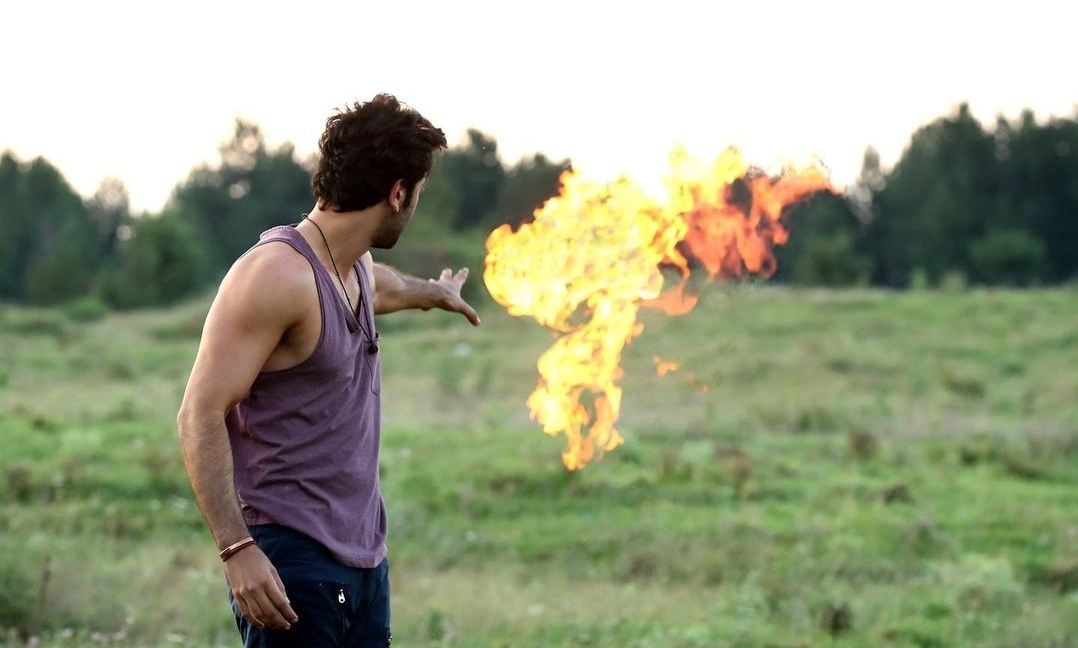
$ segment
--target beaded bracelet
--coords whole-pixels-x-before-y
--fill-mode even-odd
[[[222,562],[225,562],[241,550],[256,543],[256,542],[252,537],[248,537],[232,544],[220,551],[219,556]]]

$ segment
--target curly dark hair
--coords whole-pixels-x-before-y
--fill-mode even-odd
[[[444,133],[412,108],[402,103],[392,95],[383,93],[366,102],[357,102],[329,117],[319,142],[320,158],[311,182],[312,192],[320,205],[330,206],[337,211],[361,210],[373,206],[386,198],[397,180],[402,179],[409,198],[416,184],[431,172],[435,151],[446,148],[447,142]]]

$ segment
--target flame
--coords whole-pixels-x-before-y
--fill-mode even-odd
[[[664,376],[679,369],[679,363],[663,359],[658,356],[653,356],[653,361],[656,366],[656,370],[659,376]]]
[[[707,168],[678,147],[670,156],[672,172],[666,180],[669,202],[660,205],[625,176],[609,183],[595,183],[570,170],[561,175],[561,192],[535,212],[533,220],[514,230],[505,224],[488,235],[484,281],[492,297],[515,316],[528,316],[561,335],[538,360],[539,384],[526,401],[532,416],[548,435],[566,434],[567,446],[561,457],[568,470],[582,469],[598,454],[614,449],[624,441],[615,428],[622,400],[620,359],[624,347],[641,334],[644,326],[636,321],[640,307],[658,308],[674,316],[693,310],[699,297],[688,292],[688,281],[695,267],[703,267],[709,280],[752,273],[768,276],[776,270],[771,248],[787,241],[787,230],[779,223],[784,207],[829,187],[826,175],[814,166],[803,170],[788,168],[774,179],[746,164],[737,149],[727,149]],[[673,286],[665,286],[664,268],[673,268],[681,277]],[[678,364],[654,358],[660,375],[676,369]]]

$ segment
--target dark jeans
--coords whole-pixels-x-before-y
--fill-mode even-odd
[[[390,588],[388,574],[388,558],[373,569],[351,568],[337,563],[321,544],[303,534],[279,525],[258,525],[250,527],[251,534],[278,571],[291,604],[299,619],[289,630],[259,630],[243,618],[230,590],[229,598],[245,648],[389,648],[391,639],[390,624]]]

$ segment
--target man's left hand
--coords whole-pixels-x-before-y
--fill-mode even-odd
[[[447,268],[441,272],[440,278],[428,280],[438,287],[438,292],[435,302],[437,307],[447,311],[460,313],[465,316],[472,325],[477,326],[481,323],[475,309],[461,297],[461,289],[469,274],[468,268],[463,268],[454,273],[451,269]]]

